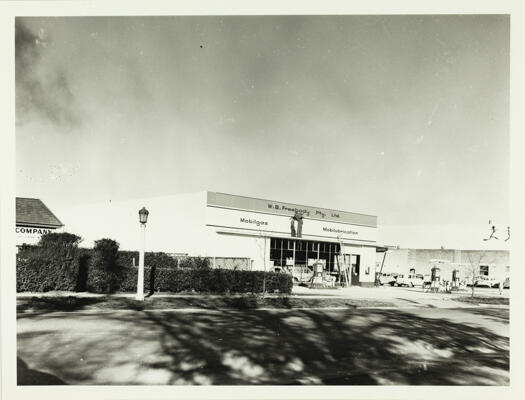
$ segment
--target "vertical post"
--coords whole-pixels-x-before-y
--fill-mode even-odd
[[[264,297],[266,289],[265,285],[266,273],[266,252],[267,242],[267,238],[264,238],[264,253],[263,260],[264,268],[263,277],[262,296]]]
[[[386,256],[387,251],[385,251],[383,257],[379,273],[379,277],[376,277],[376,286],[380,286],[380,281],[384,264]]]
[[[306,270],[308,270],[308,250],[309,242],[307,241],[305,241],[302,243],[306,245],[306,251],[305,255],[306,263]],[[302,274],[303,268],[301,268],[301,276]]]
[[[329,254],[327,265],[328,263],[328,269],[333,268],[333,263],[331,263],[331,243],[328,243],[328,256]],[[338,268],[340,271],[339,262],[338,264]],[[340,276],[340,273],[339,274]]]
[[[283,267],[283,242],[284,242],[281,238],[280,243],[280,265],[283,271],[284,269],[285,271],[284,267],[286,266],[286,262],[284,260],[284,264],[285,264]]]
[[[295,260],[296,246],[296,242],[294,239],[293,246],[293,267],[291,268],[295,268]]]
[[[144,262],[145,240],[145,229],[146,227],[144,223],[141,223],[141,237],[142,245],[139,254],[139,261],[138,274],[137,289],[136,300],[140,301],[144,301],[144,295],[143,291],[144,289]]]

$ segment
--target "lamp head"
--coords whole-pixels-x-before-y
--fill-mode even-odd
[[[143,208],[139,210],[139,220],[141,224],[146,224],[148,218],[149,212],[145,207],[141,207]]]

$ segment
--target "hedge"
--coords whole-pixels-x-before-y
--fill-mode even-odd
[[[170,256],[165,253],[159,252],[145,252],[145,264],[152,267],[171,268],[176,268],[178,263],[177,259]],[[118,258],[118,263],[124,267],[130,267],[138,265],[139,261],[139,251],[119,251]]]
[[[52,290],[63,290],[67,291],[82,290],[82,284],[81,280],[85,278],[84,274],[88,260],[86,252],[78,248],[80,237],[67,233],[50,233],[42,236],[39,246],[24,245],[20,247],[17,256],[17,291],[27,291],[44,292]]]
[[[201,257],[174,257],[162,252],[145,252],[145,265],[150,267],[163,268],[209,268],[210,264],[209,259]],[[130,267],[138,265],[139,259],[139,251],[119,251],[118,258],[118,263],[124,267]]]
[[[90,291],[100,293],[114,293],[119,287],[123,268],[118,262],[118,254],[119,244],[115,241],[111,239],[102,239],[95,242],[89,270],[87,274],[87,283],[86,288]]]
[[[290,294],[293,286],[292,278],[289,274],[272,272],[232,270],[228,269],[187,269],[155,268],[145,267],[144,274],[144,292],[187,292],[224,293],[263,293],[263,282],[265,278],[265,291],[271,293],[276,292]],[[119,286],[120,291],[131,292],[136,290],[138,268],[126,268]]]
[[[95,249],[81,249],[77,247],[79,237],[72,235],[46,239],[37,246],[20,246],[17,257],[17,292],[42,292],[54,290],[75,291],[89,291],[103,293],[119,291],[132,292],[136,290],[138,268],[122,262],[135,252],[118,252],[115,259],[115,253],[118,248],[118,243],[108,239],[99,240]],[[144,281],[145,291],[233,293],[262,293],[264,279],[266,292],[292,293],[292,279],[288,274],[280,273],[209,268],[209,260],[196,257],[189,257],[180,262],[180,268],[174,268],[173,264],[169,264],[169,268],[146,265]],[[157,253],[157,262],[165,258],[174,259],[163,253]],[[148,257],[146,252],[146,264],[150,264]]]

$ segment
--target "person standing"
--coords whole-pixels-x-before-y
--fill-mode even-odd
[[[290,227],[291,231],[291,237],[296,237],[295,223],[296,221],[294,217],[291,217],[290,219],[291,223]]]

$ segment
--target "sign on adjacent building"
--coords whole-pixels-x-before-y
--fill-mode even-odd
[[[16,241],[17,245],[28,244],[37,244],[43,234],[52,232],[63,227],[62,223],[49,209],[40,199],[28,198],[20,198],[16,197],[16,224],[15,231],[17,239]]]

